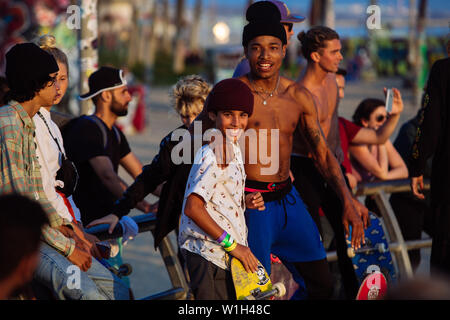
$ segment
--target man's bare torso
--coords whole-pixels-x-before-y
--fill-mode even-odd
[[[254,155],[255,146],[250,143],[246,139],[245,150],[245,170],[247,175],[247,179],[266,182],[278,182],[286,180],[289,176],[290,164],[290,156],[292,151],[293,135],[298,123],[302,107],[295,99],[292,92],[296,90],[296,83],[286,78],[282,77],[277,91],[274,96],[267,99],[267,104],[263,105],[263,100],[259,95],[255,93],[255,89],[246,76],[239,78],[249,86],[254,94],[254,110],[252,115],[249,119],[247,127],[247,132],[252,129],[256,130],[258,144],[257,149],[257,163],[251,162],[251,156]],[[267,141],[264,141],[264,130],[267,130]],[[276,148],[272,151],[273,143],[277,143],[278,153]],[[271,170],[271,166],[276,167],[275,170]],[[276,132],[278,132],[278,138],[276,138]],[[275,139],[271,144],[271,138]],[[268,159],[270,159],[270,163],[266,163]],[[265,145],[267,152],[263,149]]]
[[[317,112],[319,122],[325,138],[328,138],[332,124],[333,116],[336,110],[338,102],[338,95],[335,75],[330,73],[327,76],[324,81],[324,85],[319,87],[313,87],[302,79],[299,81],[298,85],[306,89],[310,93],[313,98]],[[300,131],[296,129],[294,136],[293,153],[306,156],[309,154],[308,149],[302,136]]]

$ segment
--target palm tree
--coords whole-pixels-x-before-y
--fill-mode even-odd
[[[173,71],[178,74],[182,73],[185,67],[184,61],[185,55],[184,32],[184,25],[185,27],[184,16],[185,4],[184,0],[177,0],[176,9],[176,32],[175,36],[174,45]]]
[[[151,24],[148,31],[149,32],[148,37],[146,44],[144,59],[145,71],[145,79],[147,83],[151,82],[153,79],[153,72],[155,60],[157,49],[157,42],[156,27],[159,22],[157,17],[158,17],[158,4],[156,0],[154,0],[152,8],[151,16],[150,18]]]
[[[194,14],[191,27],[190,44],[189,46],[191,51],[198,51],[198,36],[200,24],[200,20],[202,11],[202,0],[196,0],[195,6],[194,9]]]
[[[170,24],[171,23],[170,18],[169,5],[169,1],[167,0],[160,0],[162,5],[162,15],[161,13],[162,21],[162,26],[163,30],[169,30]],[[172,40],[168,32],[166,32],[165,36],[162,37],[162,49],[166,54],[170,54],[172,49]]]

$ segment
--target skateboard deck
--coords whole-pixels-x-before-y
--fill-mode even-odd
[[[288,300],[292,297],[299,287],[293,278],[291,273],[285,266],[278,257],[272,254],[271,257],[271,272],[270,277],[273,284],[279,282],[283,283],[286,289],[286,294],[279,297],[275,296],[273,300]]]
[[[245,269],[240,261],[235,258],[231,258],[231,269],[232,277],[236,293],[236,298],[239,300],[263,300],[271,298],[275,296],[281,296],[285,294],[285,289],[283,283],[277,283],[273,285],[267,272],[260,262],[258,264],[258,271],[249,273]]]
[[[387,282],[385,276],[380,272],[376,271],[371,274],[367,275],[367,277],[362,282],[357,294],[356,300],[380,300],[386,295],[387,291]]]
[[[351,246],[351,235],[347,240],[348,249],[347,254],[352,260],[356,275],[361,285],[365,281],[367,276],[377,271],[381,272],[389,284],[397,282],[397,274],[393,262],[388,243],[382,223],[378,217],[374,213],[370,212],[369,215],[371,224],[365,231],[365,245],[356,251]]]

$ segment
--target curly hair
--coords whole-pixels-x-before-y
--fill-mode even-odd
[[[69,68],[68,59],[65,53],[56,46],[56,40],[54,36],[48,34],[40,37],[37,43],[38,46],[42,49],[49,53],[54,57],[56,61],[64,64],[67,68],[67,72],[69,73]]]
[[[182,78],[173,86],[170,95],[174,109],[182,116],[189,116],[195,114],[199,114],[202,110],[206,99],[212,88],[210,84],[206,82],[203,78],[197,75],[190,75]]]
[[[333,29],[323,26],[317,26],[312,28],[305,33],[304,31],[300,32],[297,37],[301,44],[301,48],[303,56],[309,61],[312,61],[311,53],[316,52],[321,53],[321,49],[326,47],[325,41],[339,39],[339,35]]]
[[[35,97],[37,93],[46,87],[51,81],[55,81],[55,77],[51,77],[50,75],[45,75],[39,79],[33,80],[29,80],[24,88],[18,89],[10,86],[9,82],[10,90],[6,92],[3,99],[4,103],[6,103],[9,101],[14,100],[20,103],[31,100]]]

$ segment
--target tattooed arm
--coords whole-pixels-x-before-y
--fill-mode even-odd
[[[352,226],[352,247],[359,248],[364,241],[364,233],[363,222],[355,207],[340,166],[336,158],[328,147],[319,123],[314,101],[310,94],[304,89],[299,87],[296,92],[295,97],[301,108],[299,123],[297,128],[309,146],[310,152],[313,157],[317,168],[327,182],[335,191],[341,200],[343,207],[343,223],[347,237],[349,234],[349,226]],[[363,215],[364,222],[366,223],[368,217]]]

